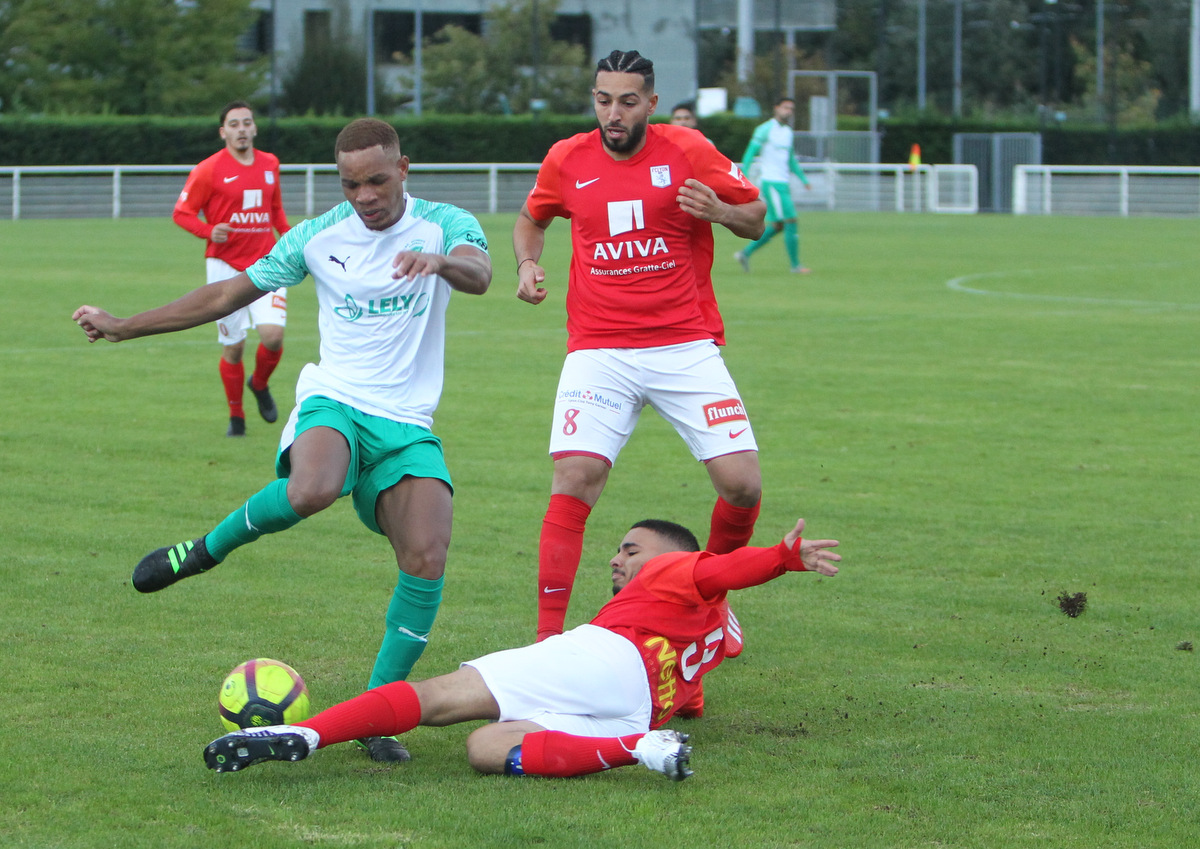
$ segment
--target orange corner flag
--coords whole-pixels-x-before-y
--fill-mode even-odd
[[[921,163],[920,148],[919,144],[912,144],[909,160],[909,168],[913,171],[917,170]]]

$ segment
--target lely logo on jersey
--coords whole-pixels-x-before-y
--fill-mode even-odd
[[[635,238],[620,240],[613,239],[596,243],[592,259],[601,260],[614,260],[643,258],[670,252],[663,237],[642,239]],[[621,201],[610,201],[607,205],[610,236],[615,237],[646,229],[645,213],[642,199]]]
[[[334,308],[335,314],[349,322],[357,321],[365,313],[350,294],[345,295],[345,302],[344,306]]]
[[[704,405],[703,410],[706,421],[709,427],[736,421],[748,421],[743,403],[738,399],[732,398]]]
[[[429,292],[416,292],[368,300],[366,309],[357,303],[352,295],[346,294],[344,306],[334,308],[335,314],[349,322],[355,322],[365,315],[376,316],[392,315],[406,313],[413,317],[419,317],[428,310],[430,299]]]

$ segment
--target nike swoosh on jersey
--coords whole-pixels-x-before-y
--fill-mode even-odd
[[[223,178],[223,182],[228,183],[229,183],[237,179],[239,175],[235,175],[235,176]]]
[[[581,189],[594,183],[598,181],[601,178],[594,178],[587,181],[582,182],[578,180],[575,182],[575,186],[577,189]]]

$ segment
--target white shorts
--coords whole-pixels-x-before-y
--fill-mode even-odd
[[[706,340],[661,347],[590,349],[568,353],[558,383],[549,453],[585,453],[603,456],[612,465],[632,434],[643,407],[648,404],[676,429],[696,459],[702,461],[733,453],[758,450],[753,431],[735,385],[715,343]]]
[[[248,306],[238,310],[217,321],[218,341],[223,346],[230,346],[245,341],[249,330],[264,324],[286,327],[286,289],[281,289],[275,292],[268,292]],[[241,273],[220,258],[206,257],[206,283],[211,284],[236,276]]]
[[[638,649],[629,640],[607,629],[587,624],[525,647],[493,653],[461,665],[477,669],[500,707],[500,721],[527,720],[549,729],[579,736],[611,737],[648,732],[652,706],[646,670]]]

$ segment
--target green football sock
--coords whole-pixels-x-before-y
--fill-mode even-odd
[[[287,498],[287,478],[274,481],[247,500],[242,507],[232,513],[205,537],[207,550],[219,564],[228,554],[236,548],[256,540],[264,534],[286,530],[303,520],[292,508]]]
[[[800,266],[799,251],[799,246],[800,242],[797,222],[792,221],[784,223],[784,229],[785,245],[792,268]]]
[[[758,239],[751,243],[742,250],[743,256],[748,257],[753,253],[768,243],[778,232],[773,225],[768,224],[762,236]]]
[[[429,580],[401,573],[386,615],[386,631],[370,679],[369,688],[406,679],[415,663],[423,653],[441,601],[444,578]]]

